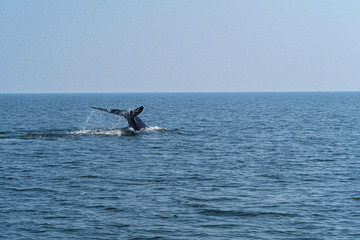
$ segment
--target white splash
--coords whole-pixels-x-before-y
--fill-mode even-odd
[[[83,129],[85,130],[81,130],[68,133],[70,134],[79,135],[100,135],[117,136],[121,136],[127,133],[125,133],[125,132],[120,129]]]
[[[124,120],[121,116],[116,117],[112,116],[109,114],[103,114],[99,111],[95,110],[93,110],[87,118],[83,126],[82,127],[83,130],[94,129],[120,129],[124,124]]]
[[[166,132],[167,130],[166,128],[158,127],[159,126],[155,126],[153,127],[149,127],[141,129],[140,130],[139,132]]]

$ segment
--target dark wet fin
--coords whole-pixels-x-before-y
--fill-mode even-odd
[[[143,111],[144,107],[142,106],[140,106],[140,107],[133,110],[130,110],[129,113],[128,117],[134,118],[135,117],[141,113]]]
[[[114,114],[122,116],[126,118],[133,118],[138,115],[143,111],[144,107],[142,105],[141,107],[132,110],[128,110],[110,109],[94,107],[91,108],[99,110]]]
[[[114,114],[122,116],[125,116],[128,112],[127,110],[111,109],[101,108],[95,107],[93,107],[91,108],[99,110]]]

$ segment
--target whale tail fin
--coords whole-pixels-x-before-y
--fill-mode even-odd
[[[94,107],[91,108],[99,110],[114,114],[122,116],[126,118],[127,119],[131,119],[135,117],[141,113],[145,107],[141,106],[137,108],[132,110],[128,110],[110,109]]]

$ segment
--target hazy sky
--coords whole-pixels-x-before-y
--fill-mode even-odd
[[[57,1],[53,0],[17,1],[0,0],[0,93],[37,92],[143,92],[264,91],[360,91],[360,1],[302,0],[273,1],[269,0],[199,1],[122,1],[91,0]]]

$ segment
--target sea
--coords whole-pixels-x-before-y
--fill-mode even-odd
[[[360,92],[327,92],[293,93],[138,93],[76,94],[0,94],[0,239],[207,239],[360,239]],[[128,109],[145,106],[139,117],[150,127],[139,132],[129,128],[125,118],[93,109],[93,107]]]

